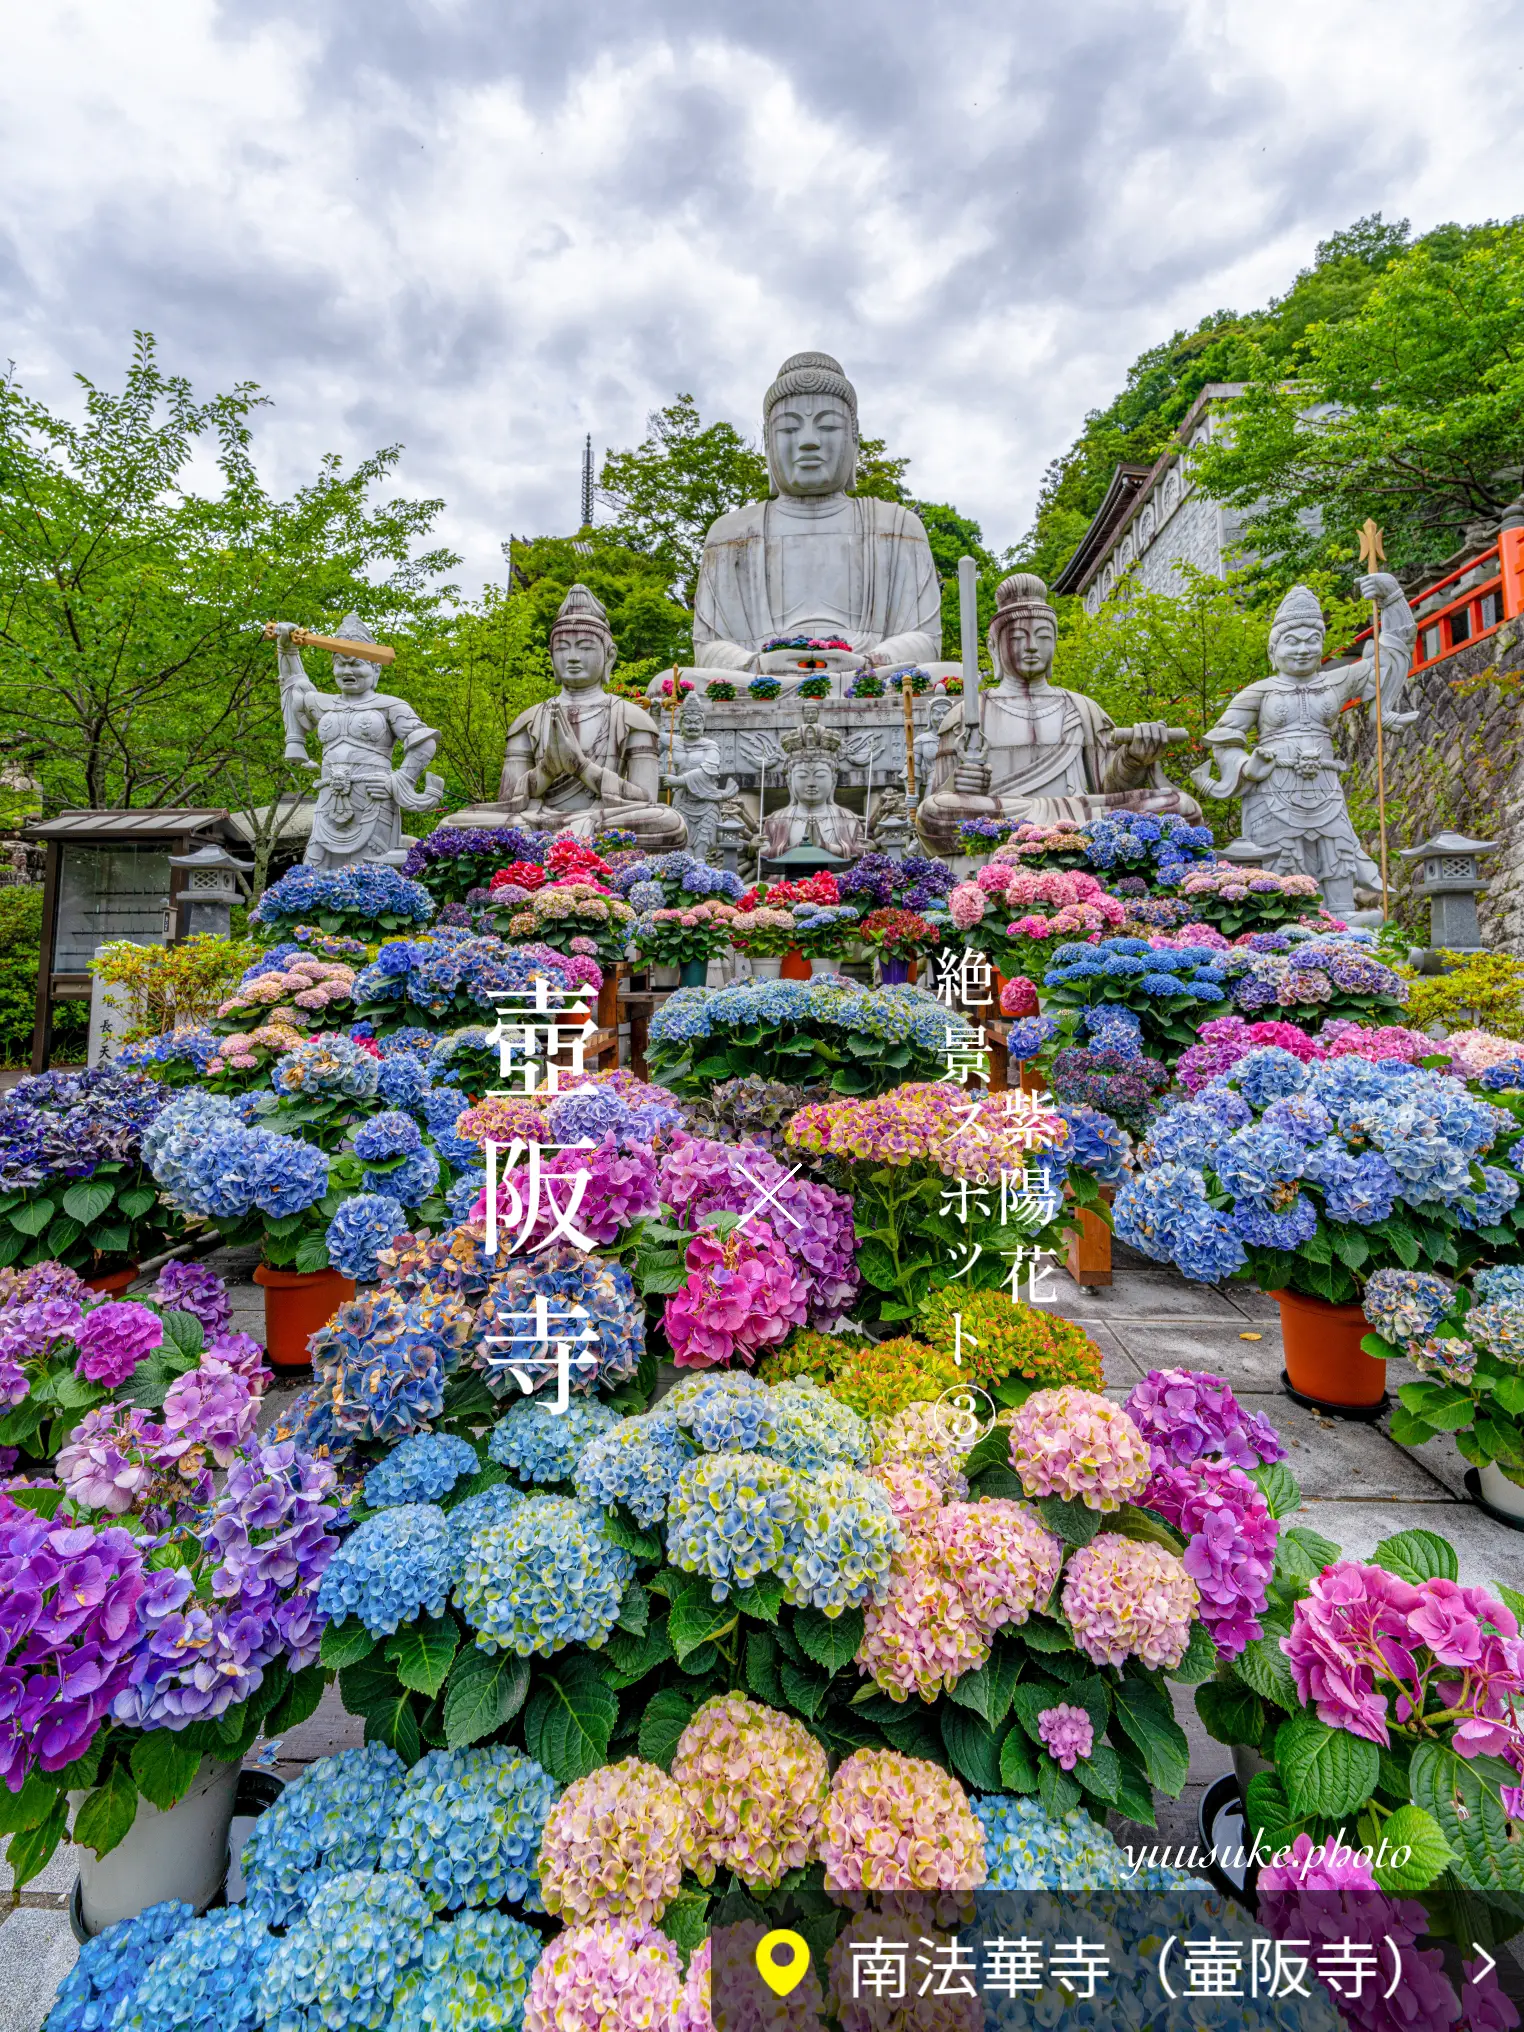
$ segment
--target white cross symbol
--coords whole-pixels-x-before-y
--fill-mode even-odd
[[[777,1211],[794,1224],[802,1227],[804,1223],[801,1218],[779,1202],[777,1196],[786,1184],[792,1180],[802,1168],[802,1162],[769,1189],[753,1178],[743,1165],[737,1167],[742,1177],[758,1191],[763,1194],[763,1198],[748,1209],[746,1213],[736,1224],[738,1230],[770,1203],[776,1205]]]

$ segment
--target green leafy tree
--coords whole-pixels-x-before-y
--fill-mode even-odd
[[[496,800],[508,729],[519,714],[554,691],[552,668],[536,605],[525,593],[488,585],[476,605],[462,608],[440,621],[418,645],[417,672],[406,685],[406,696],[441,738],[432,768],[445,777],[447,807]]]
[[[705,532],[720,515],[768,493],[766,457],[726,421],[703,425],[695,398],[681,393],[672,403],[648,416],[646,440],[632,450],[606,452],[599,492],[615,513],[614,529],[621,542],[663,566],[667,584],[686,608],[692,608]]]
[[[1524,455],[1524,220],[1503,227],[1476,229],[1461,242],[1422,243],[1387,260],[1357,308],[1341,319],[1309,324],[1289,374],[1279,360],[1266,359],[1233,411],[1233,430],[1197,455],[1196,476],[1209,495],[1244,510],[1244,539],[1269,585],[1284,585],[1317,566],[1349,565],[1357,555],[1356,531],[1372,515],[1384,529],[1389,564],[1398,569],[1432,566],[1460,546],[1467,523],[1497,515],[1518,490]]]
[[[285,501],[268,494],[253,465],[251,418],[264,399],[250,382],[202,402],[185,379],[161,371],[151,335],[139,333],[120,396],[79,377],[86,400],[82,422],[60,417],[13,385],[0,395],[0,723],[29,744],[49,807],[271,802],[296,779],[280,758],[279,696],[271,648],[259,638],[258,623],[284,617],[330,631],[351,608],[381,630],[416,627],[452,594],[435,579],[457,561],[449,550],[420,550],[442,502],[370,499],[395,466],[398,448],[381,449],[348,472],[330,455],[314,480]],[[205,441],[213,447],[218,481],[209,493],[194,490],[188,470]]]
[[[672,579],[668,557],[634,548],[619,528],[589,528],[574,538],[513,539],[511,546],[511,579],[515,598],[523,598],[531,620],[533,640],[548,650],[550,628],[571,584],[580,580],[604,605],[622,662],[650,659],[666,663],[691,661],[691,613],[671,594]]]

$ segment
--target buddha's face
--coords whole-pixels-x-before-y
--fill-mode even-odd
[[[1301,680],[1317,675],[1321,668],[1325,632],[1321,624],[1310,619],[1277,627],[1270,637],[1270,657],[1275,668],[1285,674]]]
[[[347,698],[360,699],[368,695],[376,689],[379,675],[377,666],[365,659],[335,655],[333,659],[333,673],[340,693]]]
[[[1037,608],[1019,611],[990,630],[990,649],[998,667],[1005,673],[1031,683],[1045,677],[1051,669],[1056,645],[1056,621],[1050,610]]]
[[[551,640],[551,659],[558,682],[567,692],[575,694],[594,690],[601,685],[615,659],[612,647],[597,630],[575,627],[558,630]]]
[[[811,807],[829,803],[835,786],[835,773],[828,762],[818,757],[806,757],[795,764],[789,775],[790,796],[796,804]]]
[[[844,491],[852,478],[857,446],[856,426],[847,403],[839,395],[825,394],[786,398],[778,403],[767,422],[766,438],[770,468],[779,493],[797,496],[822,496]]]

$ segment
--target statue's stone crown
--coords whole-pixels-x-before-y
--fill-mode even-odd
[[[996,621],[1012,611],[1039,609],[1052,612],[1046,584],[1038,575],[1021,572],[1010,575],[999,584],[996,596]]]
[[[579,581],[569,588],[550,630],[552,640],[558,632],[575,628],[591,630],[604,636],[612,649],[613,639],[605,608],[594,594]]]
[[[368,625],[355,612],[351,612],[344,617],[339,626],[338,635],[341,640],[367,642],[375,642],[377,639]]]
[[[1311,624],[1323,628],[1324,620],[1321,605],[1316,595],[1306,586],[1298,584],[1291,587],[1281,601],[1272,620],[1271,633],[1283,627]]]
[[[780,736],[780,745],[791,759],[800,760],[818,756],[835,758],[842,748],[842,737],[840,733],[818,723],[818,706],[812,714],[807,707],[802,725],[785,730]]]

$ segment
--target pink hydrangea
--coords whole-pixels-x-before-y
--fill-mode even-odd
[[[1418,1030],[1399,1025],[1368,1027],[1353,1021],[1338,1019],[1324,1025],[1319,1039],[1327,1048],[1329,1057],[1357,1056],[1372,1062],[1391,1060],[1415,1063],[1426,1057],[1447,1055],[1447,1044]]]
[[[1031,1612],[1045,1608],[1061,1569],[1064,1548],[1061,1540],[1045,1528],[1034,1510],[1013,1499],[1000,1498],[973,1503],[953,1502],[927,1520],[926,1535],[935,1549],[941,1566],[987,1635],[1005,1626],[1025,1623]]]
[[[125,1515],[153,1481],[154,1458],[163,1435],[145,1411],[103,1403],[85,1414],[60,1450],[55,1463],[56,1476],[70,1502],[83,1509]]]
[[[1269,1047],[1287,1050],[1307,1064],[1327,1057],[1326,1045],[1297,1026],[1280,1020],[1250,1023],[1237,1016],[1224,1016],[1200,1025],[1197,1044],[1185,1051],[1176,1063],[1176,1078],[1192,1095],[1255,1049]]]
[[[973,929],[985,916],[989,907],[986,892],[975,882],[965,882],[954,886],[948,896],[947,905],[954,926],[960,930]]]
[[[844,2032],[984,2032],[987,2020],[979,1994],[959,1994],[959,1979],[933,1977],[922,1996],[923,1965],[943,1971],[957,1964],[952,1935],[934,1928],[959,1925],[959,1901],[945,1897],[934,1902],[929,1913],[924,1900],[916,1900],[910,1914],[890,1907],[863,1911],[852,1918],[828,1951],[828,2002],[832,2021]],[[907,1973],[903,1997],[895,1997],[892,1983],[883,1997],[854,1977],[854,1968],[861,1970],[863,1954],[884,1954],[894,1966],[902,1952]],[[977,1990],[978,1976],[971,1976],[970,1987]],[[1000,2022],[992,2008],[988,2022]]]
[[[768,1928],[755,1920],[727,1923],[710,1932],[692,1955],[682,1997],[674,2023],[674,2032],[717,2032],[712,2012],[716,1975],[713,1958],[718,1957],[717,1979],[724,2005],[724,2032],[820,2032],[825,2000],[812,1965],[785,1999],[761,1988],[757,1981],[756,1952]]]
[[[552,1809],[545,1826],[539,1858],[541,1893],[546,1910],[574,1923],[594,1919],[631,1918],[647,1923],[658,1920],[680,1887],[686,1814],[679,1787],[658,1766],[630,1757],[617,1764],[601,1767],[571,1784]]]
[[[1034,1392],[1015,1412],[1011,1425],[1010,1459],[1028,1496],[1079,1499],[1088,1507],[1106,1513],[1137,1496],[1149,1478],[1150,1450],[1127,1413],[1104,1396],[1071,1385]]]
[[[570,1929],[551,1942],[536,1965],[524,2005],[524,2032],[651,2032],[675,2018],[683,1993],[683,1974],[678,1950],[656,1927],[633,1919],[602,1920]]]
[[[900,1522],[921,1517],[923,1513],[941,1507],[943,1494],[935,1479],[907,1461],[888,1461],[871,1470],[871,1478],[886,1490],[896,1517]]]
[[[541,1163],[542,1180],[572,1181],[584,1174],[587,1182],[580,1190],[575,1184],[541,1185],[537,1205],[527,1168],[516,1166],[498,1179],[498,1218],[500,1229],[520,1247],[529,1251],[556,1228],[556,1207],[566,1210],[573,1225],[599,1246],[609,1246],[635,1221],[657,1211],[657,1161],[649,1145],[636,1141],[622,1147],[611,1133],[595,1149],[567,1148],[546,1156]],[[486,1210],[485,1185],[478,1193],[469,1217],[473,1222],[483,1220]],[[488,1103],[461,1118],[460,1134],[475,1140],[463,1123],[483,1114]],[[526,1232],[524,1225],[530,1207],[535,1207],[536,1219]]]
[[[969,1492],[961,1465],[968,1452],[967,1444],[952,1434],[938,1404],[916,1401],[876,1425],[873,1436],[875,1464],[882,1466],[898,1464],[910,1467],[931,1480],[946,1499],[962,1500]]]
[[[203,1372],[233,1374],[243,1377],[256,1395],[262,1395],[273,1381],[273,1372],[266,1363],[264,1346],[252,1336],[242,1332],[220,1332],[205,1348],[200,1358],[199,1366]]]
[[[1066,1703],[1060,1703],[1039,1712],[1037,1719],[1039,1737],[1052,1758],[1065,1771],[1072,1771],[1079,1760],[1089,1757],[1093,1748],[1094,1730],[1092,1719],[1085,1709]]]
[[[892,1700],[902,1703],[913,1693],[928,1703],[986,1661],[990,1652],[990,1634],[955,1584],[937,1565],[923,1534],[911,1532],[905,1552],[896,1559],[889,1592],[883,1603],[866,1605],[865,1630],[854,1661]]]
[[[235,1452],[254,1431],[260,1402],[245,1375],[203,1367],[178,1377],[168,1391],[163,1408],[166,1458],[178,1458],[195,1445],[210,1449],[219,1467],[226,1468]]]
[[[1039,1014],[1040,1000],[1034,983],[1023,974],[1004,980],[1000,990],[1000,1008],[1002,1015],[1011,1018],[1019,1018]]]
[[[807,1290],[766,1220],[759,1218],[722,1236],[711,1228],[702,1228],[689,1244],[685,1258],[688,1280],[666,1303],[663,1320],[675,1363],[681,1367],[717,1366],[737,1359],[750,1366],[758,1349],[782,1340],[792,1327],[806,1325],[808,1307]]]
[[[822,1845],[827,1887],[851,1890],[965,1890],[978,1888],[987,1877],[983,1833],[957,1780],[935,1763],[886,1750],[859,1750],[844,1761],[832,1779]]]
[[[1449,1051],[1454,1068],[1465,1078],[1475,1078],[1491,1067],[1517,1058],[1524,1049],[1519,1040],[1506,1038],[1482,1029],[1467,1029],[1452,1032],[1439,1048]]]
[[[113,1390],[127,1381],[145,1358],[162,1344],[164,1329],[159,1317],[143,1305],[125,1301],[102,1304],[86,1315],[74,1335],[79,1352],[75,1367],[79,1376]]]
[[[1154,1543],[1129,1539],[1113,1533],[1101,1533],[1075,1554],[1066,1571],[1061,1602],[1078,1647],[1096,1663],[1120,1666],[1133,1655],[1152,1669],[1171,1668],[1180,1662],[1187,1648],[1199,1593],[1179,1557]]]
[[[822,1748],[797,1718],[732,1693],[706,1700],[683,1729],[672,1762],[672,1775],[686,1807],[683,1854],[702,1884],[711,1884],[718,1869],[729,1868],[752,1890],[774,1890],[785,1874],[814,1860],[829,1790],[829,1768]]]

